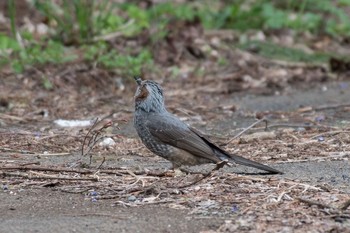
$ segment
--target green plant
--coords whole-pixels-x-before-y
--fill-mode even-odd
[[[84,53],[84,58],[88,61],[93,62],[97,65],[99,65],[108,69],[117,69],[120,73],[132,76],[136,74],[141,74],[142,68],[146,67],[150,67],[153,63],[151,52],[147,49],[143,49],[133,56],[131,52],[119,53],[115,50],[108,47],[107,44],[103,42],[96,43],[98,44],[83,47]]]
[[[11,29],[12,34],[15,38],[16,35],[16,31],[15,18],[16,13],[15,2],[14,0],[8,0],[9,10],[10,19]]]
[[[57,4],[53,1],[39,0],[34,0],[34,6],[48,18],[51,25],[56,25],[55,38],[61,41],[65,44],[81,44],[92,41],[94,37],[110,31],[112,31],[119,27],[124,22],[121,18],[115,15],[113,11],[115,8],[113,3],[107,0],[96,1],[86,0],[62,0],[62,4]]]
[[[315,1],[309,0],[258,0],[252,1],[236,0],[215,8],[210,5],[202,7],[198,14],[206,28],[227,28],[245,31],[251,29],[264,30],[289,28],[298,32],[309,31],[313,33],[322,33],[324,32],[333,36],[350,36],[350,18],[345,9],[342,8],[350,6],[350,0],[331,1],[327,0],[319,0]]]
[[[51,90],[53,89],[53,85],[49,78],[47,76],[43,76],[42,79],[42,83],[43,87],[47,90]]]
[[[13,70],[18,73],[22,72],[26,66],[31,65],[37,64],[54,63],[62,63],[73,60],[77,57],[72,54],[69,54],[62,44],[50,40],[46,44],[42,43],[36,43],[32,42],[28,45],[22,48],[18,45],[17,41],[14,40],[5,36],[0,35],[0,52],[3,58],[1,61],[0,65],[10,64]]]
[[[323,53],[319,53],[309,54],[301,50],[279,46],[275,44],[267,42],[253,41],[249,41],[239,45],[240,48],[246,50],[254,49],[259,55],[273,59],[284,60],[295,62],[321,63],[327,62],[331,55]]]

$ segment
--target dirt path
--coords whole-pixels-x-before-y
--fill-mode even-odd
[[[138,208],[134,208],[118,206],[113,206],[114,201],[91,202],[88,198],[86,200],[83,195],[70,194],[49,190],[51,189],[44,189],[24,190],[16,192],[16,195],[2,192],[0,194],[1,200],[7,200],[1,202],[0,207],[2,215],[0,224],[1,232],[89,232],[196,232],[204,230],[217,229],[223,221],[223,219],[209,219],[202,217],[189,216],[187,210],[178,210],[155,206],[146,206]]]

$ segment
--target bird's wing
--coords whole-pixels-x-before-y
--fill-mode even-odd
[[[184,150],[192,154],[212,161],[215,163],[221,161],[215,154],[211,147],[200,137],[194,132],[185,124],[175,117],[153,116],[151,120],[147,121],[147,126],[151,134],[158,139],[163,142]]]
[[[280,171],[263,164],[253,161],[237,155],[231,154],[222,149],[211,142],[206,138],[198,131],[192,128],[190,129],[197,134],[203,141],[213,149],[215,154],[220,158],[223,160],[228,159],[232,159],[235,163],[240,164],[246,166],[253,167],[262,170],[267,171],[274,174],[278,174],[278,173],[282,174],[284,173]]]
[[[211,142],[194,129],[190,128],[185,124],[177,118],[170,116],[160,116],[156,115],[152,117],[152,120],[147,121],[147,125],[149,129],[151,134],[163,142],[184,150],[194,155],[204,158],[208,159],[216,163],[226,159],[231,159],[237,163],[243,165],[256,168],[262,170],[267,171],[274,174],[282,172],[270,167],[245,158],[237,155],[232,155],[228,153]]]

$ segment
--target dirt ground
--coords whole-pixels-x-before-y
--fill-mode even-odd
[[[152,40],[152,30],[133,38],[122,36],[108,42],[112,49],[121,52],[135,46],[136,52],[148,45],[154,59],[152,68],[143,70],[143,78],[157,81],[163,85],[168,110],[204,133],[216,144],[228,151],[273,167],[285,173],[281,175],[267,175],[256,170],[240,166],[225,167],[217,171],[212,171],[214,164],[185,168],[191,172],[184,173],[169,171],[170,163],[152,154],[141,144],[132,125],[133,97],[136,85],[132,78],[121,74],[121,70],[113,70],[81,60],[65,64],[49,64],[27,67],[23,73],[15,74],[8,65],[0,70],[0,232],[186,232],[214,233],[223,232],[350,232],[350,98],[349,61],[331,57],[325,64],[282,61],[264,58],[255,47],[245,50],[233,47],[241,38],[241,34],[228,30],[205,31],[196,21],[182,21],[169,25],[169,36],[151,46],[144,43]],[[269,33],[275,44],[304,49],[307,54],[316,50],[333,54],[349,54],[348,39],[336,40],[326,36],[303,34],[296,38],[284,30]],[[33,23],[46,22],[41,16],[20,7],[16,24],[22,25],[24,14],[30,14]],[[88,120],[90,125],[78,127],[62,127],[56,123],[60,120]],[[252,40],[263,32],[254,32],[244,35]],[[109,138],[114,144],[100,145],[103,138]],[[0,30],[10,32],[10,23]],[[26,5],[25,1],[18,1],[17,6]],[[1,10],[7,4],[0,2]]]
[[[2,184],[0,208],[2,215],[0,223],[1,232],[234,232],[349,232],[350,227],[348,207],[350,188],[349,139],[349,116],[350,82],[328,82],[301,88],[294,87],[279,95],[262,95],[237,93],[221,95],[218,99],[212,93],[207,110],[200,106],[209,94],[200,92],[195,100],[185,98],[184,91],[192,93],[193,89],[181,89],[182,92],[170,91],[175,84],[169,81],[163,83],[169,109],[197,128],[212,136],[212,140],[223,146],[229,151],[270,165],[284,172],[283,175],[265,176],[254,170],[238,166],[223,169],[196,183],[201,174],[164,175],[163,171],[170,169],[170,163],[149,153],[140,143],[132,126],[132,94],[135,84],[127,83],[129,91],[109,96],[97,103],[100,107],[95,106],[98,95],[91,95],[95,100],[87,100],[78,112],[62,113],[65,107],[56,98],[57,104],[40,106],[37,102],[44,96],[55,99],[56,92],[37,92],[14,89],[13,78],[2,80],[2,103],[15,105],[10,111],[1,113],[1,180]],[[97,146],[82,159],[86,162],[91,154],[92,164],[84,168],[79,160],[83,140],[89,128],[62,128],[52,122],[60,117],[72,119],[93,119],[98,116],[113,122],[112,130],[103,133],[112,137],[116,144],[108,148]],[[237,139],[227,143],[236,134],[254,122],[256,114],[270,114],[267,132],[261,123]],[[36,110],[22,115],[14,113],[22,108],[31,108]],[[191,169],[198,172],[209,171],[211,166],[199,166]],[[24,105],[24,96],[29,94],[33,98]],[[90,104],[94,105],[91,112],[84,110]],[[39,110],[49,112],[47,118]],[[28,80],[22,79],[24,86],[28,84]],[[66,98],[68,105],[74,102]]]

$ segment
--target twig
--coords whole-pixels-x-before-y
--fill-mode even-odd
[[[292,124],[284,123],[280,123],[278,124],[272,124],[266,127],[266,129],[277,128],[287,127],[288,128],[329,128],[329,126],[316,125],[306,124]]]
[[[98,167],[97,169],[99,170],[101,168],[105,161],[105,157],[103,157],[103,159],[101,163]]]
[[[337,104],[329,105],[325,105],[318,107],[312,108],[317,111],[323,110],[330,109],[331,109],[343,107],[349,107],[350,105],[350,103],[347,103],[343,104]]]
[[[35,152],[33,152],[25,150],[16,150],[9,148],[0,148],[1,151],[11,152],[13,153],[28,154],[35,154]]]
[[[98,121],[98,118],[97,118],[92,126],[89,130],[87,134],[85,135],[82,146],[82,156],[85,156],[91,152],[91,151],[98,142],[102,139],[106,137],[107,136],[100,136],[103,131],[112,125],[112,123],[110,122],[105,123],[102,127],[96,130],[92,131],[98,124],[99,123],[103,121]],[[84,153],[84,149],[86,141],[86,140],[90,134],[92,135],[88,141],[87,144],[88,147],[88,151]],[[92,153],[89,157],[89,165],[91,164],[92,160]]]
[[[138,205],[134,204],[128,203],[122,201],[118,201],[113,204],[120,204],[124,206],[132,207],[136,207]]]
[[[19,165],[15,166],[0,166],[0,170],[19,170],[26,171],[30,170],[37,171],[41,171],[62,172],[67,172],[85,174],[92,174],[96,172],[96,170],[94,169],[84,169],[64,168],[55,167],[34,166],[30,166]],[[111,174],[120,176],[125,175],[130,175],[131,171],[119,168],[122,170],[108,170],[106,169],[102,170],[98,170],[100,173]],[[167,173],[165,172],[160,173],[152,172],[139,171],[135,171],[132,173],[136,176],[137,175],[143,175],[161,177],[167,176]]]
[[[56,137],[63,137],[63,136],[67,137],[80,138],[79,136],[66,134],[57,134],[53,135],[43,136],[42,137],[35,139],[39,141],[49,139]]]
[[[176,201],[174,200],[159,200],[161,201],[145,202],[139,202],[131,204],[132,203],[127,203],[122,201],[118,201],[113,204],[120,204],[131,207],[135,207],[144,205],[159,204],[170,203]]]
[[[231,139],[226,142],[225,145],[229,144],[230,143],[235,140],[235,139],[239,137],[244,133],[256,125],[264,121],[266,123],[266,127],[264,128],[267,128],[267,119],[268,118],[264,117],[260,119],[255,122],[243,130]]]
[[[339,130],[335,131],[332,131],[326,132],[319,134],[316,135],[311,137],[311,138],[308,139],[313,139],[317,138],[321,136],[329,135],[333,136],[341,133],[350,133],[350,131],[346,130]]]
[[[26,120],[27,119],[19,117],[6,114],[0,113],[0,118],[5,119],[15,120],[18,121],[22,122]]]
[[[194,181],[189,184],[186,184],[175,188],[186,188],[196,184],[205,179],[213,174],[213,172],[218,170],[225,166],[228,162],[226,161],[222,161],[218,163],[217,163],[215,168],[211,170],[211,171],[204,175],[199,179]]]
[[[315,201],[302,198],[298,197],[299,198],[295,198],[301,202],[303,202],[311,206],[314,205],[320,208],[334,209],[334,208],[328,205]]]
[[[348,200],[344,203],[342,203],[344,204],[340,206],[340,208],[343,212],[344,211],[350,206],[350,199]]]
[[[65,168],[54,168],[38,166],[2,166],[1,168],[0,166],[0,170],[19,170],[26,171],[30,170],[37,171],[43,171],[62,172],[71,172],[83,174],[91,174],[94,172],[90,170],[75,169]]]
[[[82,216],[96,216],[109,217],[121,219],[128,219],[131,217],[123,216],[119,216],[111,214],[101,213],[85,213],[83,214],[67,214],[64,216],[75,216],[73,217]]]
[[[176,187],[171,187],[174,188],[179,188],[177,189],[186,188],[192,186],[196,184],[205,179],[211,175],[212,175],[212,171],[204,175],[200,178],[196,180],[195,181],[188,184],[186,184]]]
[[[73,154],[68,152],[65,152],[61,153],[47,153],[33,154],[35,156],[60,156],[69,155]]]
[[[97,124],[98,120],[98,119],[97,117],[93,124],[91,128],[89,129],[87,134],[85,135],[82,146],[82,156],[84,156],[84,148],[86,140],[88,136],[93,129]]]
[[[27,162],[29,163],[19,164],[19,166],[23,166],[34,165],[40,165],[40,162]]]
[[[4,176],[8,176],[21,177],[28,179],[55,179],[60,180],[77,181],[98,181],[98,178],[76,178],[68,177],[50,176],[46,176],[48,175],[43,176],[42,174],[37,176],[31,176],[27,174],[15,173],[0,172],[0,175]]]

